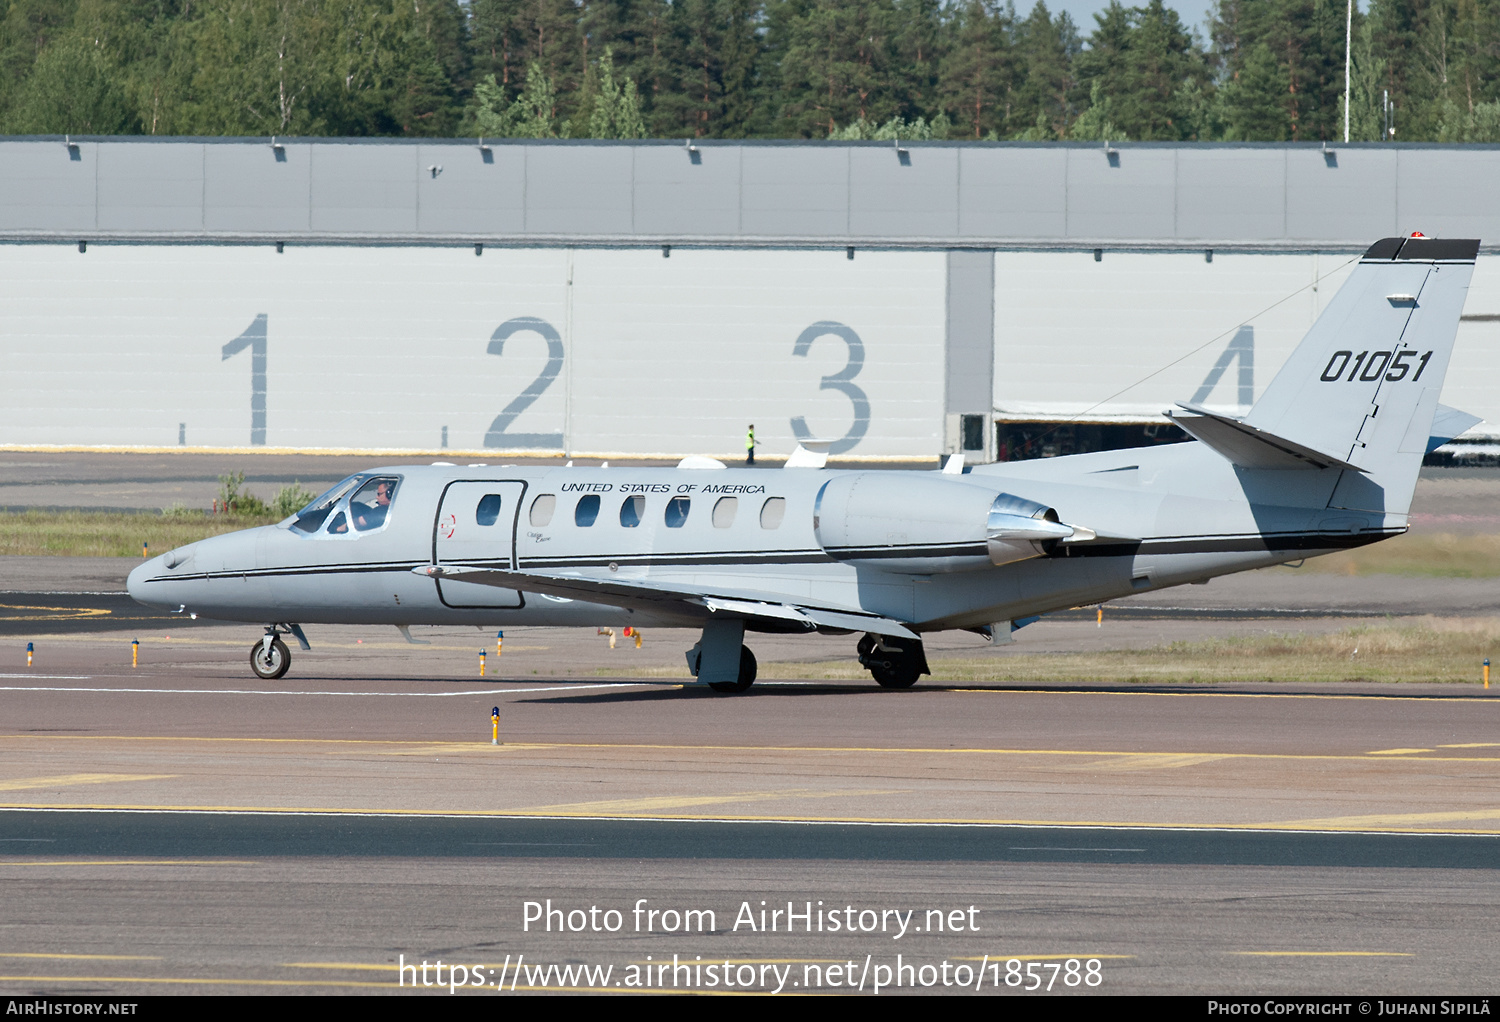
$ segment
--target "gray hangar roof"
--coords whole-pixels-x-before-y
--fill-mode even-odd
[[[1070,143],[864,143],[463,140],[0,137],[0,241],[295,242],[326,244],[663,245],[934,248],[1359,249],[1375,238],[1419,230],[1431,235],[1500,238],[1500,146]]]

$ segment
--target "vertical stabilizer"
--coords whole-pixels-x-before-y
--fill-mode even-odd
[[[1399,514],[1407,512],[1442,388],[1479,244],[1477,240],[1411,238],[1387,238],[1373,245],[1244,420],[1245,425],[1354,466],[1358,471],[1345,469],[1329,506]]]

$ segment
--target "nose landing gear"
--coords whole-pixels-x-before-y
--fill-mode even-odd
[[[306,650],[311,648],[298,624],[283,625],[268,625],[262,639],[252,646],[249,657],[252,670],[256,676],[264,680],[273,680],[284,676],[290,667],[291,657],[289,649],[279,636],[289,634],[296,638],[300,648]]]
[[[290,667],[291,659],[290,651],[274,631],[268,631],[264,637],[251,648],[249,658],[251,667],[256,676],[264,680],[273,680],[283,677]]]
[[[904,689],[912,687],[922,675],[930,673],[921,641],[866,633],[856,645],[860,663],[869,670],[880,687],[890,689]]]

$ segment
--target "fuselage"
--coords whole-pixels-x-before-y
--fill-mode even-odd
[[[263,623],[697,626],[709,612],[689,602],[624,608],[421,574],[428,565],[455,565],[666,585],[701,593],[754,593],[773,601],[853,610],[904,622],[917,631],[977,627],[1368,543],[1405,530],[1403,515],[1326,509],[1336,473],[1238,469],[1199,442],[982,467],[958,476],[935,472],[425,465],[377,468],[356,475],[282,523],[207,539],[147,561],[130,573],[129,592],[142,603],[208,618]],[[1004,494],[1056,510],[1053,519],[1098,534],[1084,541],[1057,542],[999,564],[983,512]],[[383,481],[389,504],[376,500]]]

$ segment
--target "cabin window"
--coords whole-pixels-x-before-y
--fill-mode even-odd
[[[760,513],[760,524],[763,529],[772,530],[779,528],[785,516],[786,502],[785,498],[773,497],[765,500]]]
[[[591,527],[596,521],[600,507],[600,497],[596,494],[589,494],[580,498],[575,508],[575,524],[579,527]]]
[[[645,509],[645,497],[641,495],[633,495],[626,498],[620,507],[619,519],[622,526],[628,528],[634,528],[640,525]]]
[[[681,528],[686,523],[690,508],[690,498],[682,496],[674,497],[668,502],[665,512],[665,523],[668,528]]]
[[[556,502],[556,496],[552,494],[542,494],[535,498],[530,509],[530,525],[538,527],[548,526],[555,512]]]
[[[477,524],[481,526],[493,526],[498,520],[502,506],[502,496],[498,494],[488,494],[481,498],[477,506],[475,514]]]
[[[731,528],[736,515],[738,501],[736,497],[722,497],[715,503],[712,514],[712,523],[715,528]]]

